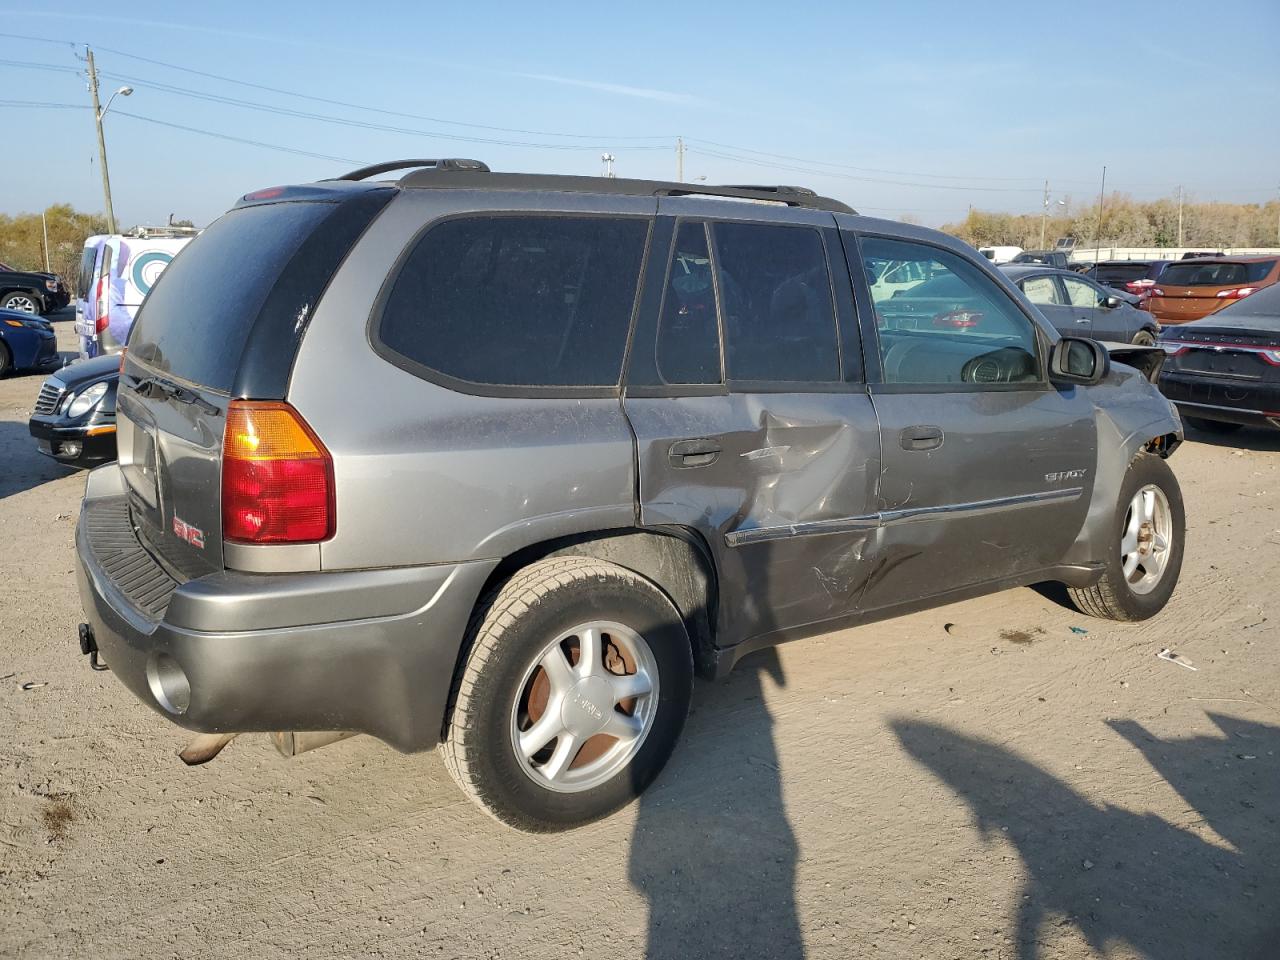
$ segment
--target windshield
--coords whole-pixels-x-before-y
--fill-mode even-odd
[[[1163,284],[1171,286],[1225,286],[1255,283],[1263,280],[1275,265],[1275,260],[1244,262],[1210,262],[1194,261],[1173,263],[1164,270],[1160,279]]]
[[[1104,283],[1112,281],[1131,281],[1146,278],[1150,269],[1150,265],[1143,263],[1118,263],[1114,264],[1100,264],[1096,267],[1095,276],[1097,280]]]

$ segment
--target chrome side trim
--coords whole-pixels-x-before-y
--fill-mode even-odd
[[[1079,498],[1083,492],[1084,487],[1073,487],[1047,491],[981,501],[885,511],[879,514],[882,523],[887,524],[943,515],[950,516],[977,516],[1000,511],[1063,501],[1072,501]]]
[[[1068,502],[1078,499],[1084,492],[1083,486],[980,501],[884,511],[873,515],[734,530],[723,535],[729,548],[774,540],[860,531],[870,531],[884,525],[940,516],[977,516],[1007,510],[1058,502]]]
[[[727,545],[733,547],[773,540],[809,536],[815,536],[864,530],[874,530],[881,524],[878,515],[871,515],[819,521],[810,521],[786,525],[741,529],[725,533],[724,538]]]

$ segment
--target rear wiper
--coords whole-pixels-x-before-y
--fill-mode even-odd
[[[135,390],[144,396],[152,396],[157,392],[181,403],[192,404],[211,415],[220,415],[221,411],[218,407],[206,400],[198,394],[177,384],[157,376],[152,375],[139,379],[135,386]]]

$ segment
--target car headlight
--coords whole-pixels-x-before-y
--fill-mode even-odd
[[[91,386],[74,398],[67,407],[66,415],[73,418],[81,416],[86,413],[102,400],[108,389],[108,383],[100,382]]]

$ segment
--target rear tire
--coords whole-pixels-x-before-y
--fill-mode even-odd
[[[500,822],[529,833],[565,830],[607,816],[637,797],[656,777],[671,754],[687,716],[692,690],[693,667],[691,641],[678,610],[652,582],[621,566],[591,558],[559,557],[533,563],[480,601],[469,628],[470,647],[456,676],[441,751],[449,774],[474,802]]]
[[[1090,616],[1121,621],[1141,621],[1154,616],[1167,604],[1177,583],[1182,562],[1185,531],[1184,505],[1175,475],[1164,460],[1149,454],[1141,454],[1131,462],[1122,484],[1111,531],[1103,576],[1095,585],[1084,588],[1067,588],[1076,609]]]
[[[1211,420],[1188,416],[1184,418],[1186,423],[1199,430],[1212,433],[1225,434],[1234,432],[1241,429],[1242,425],[1234,422]]]
[[[11,370],[11,356],[6,345],[0,342],[0,379],[3,379]]]

